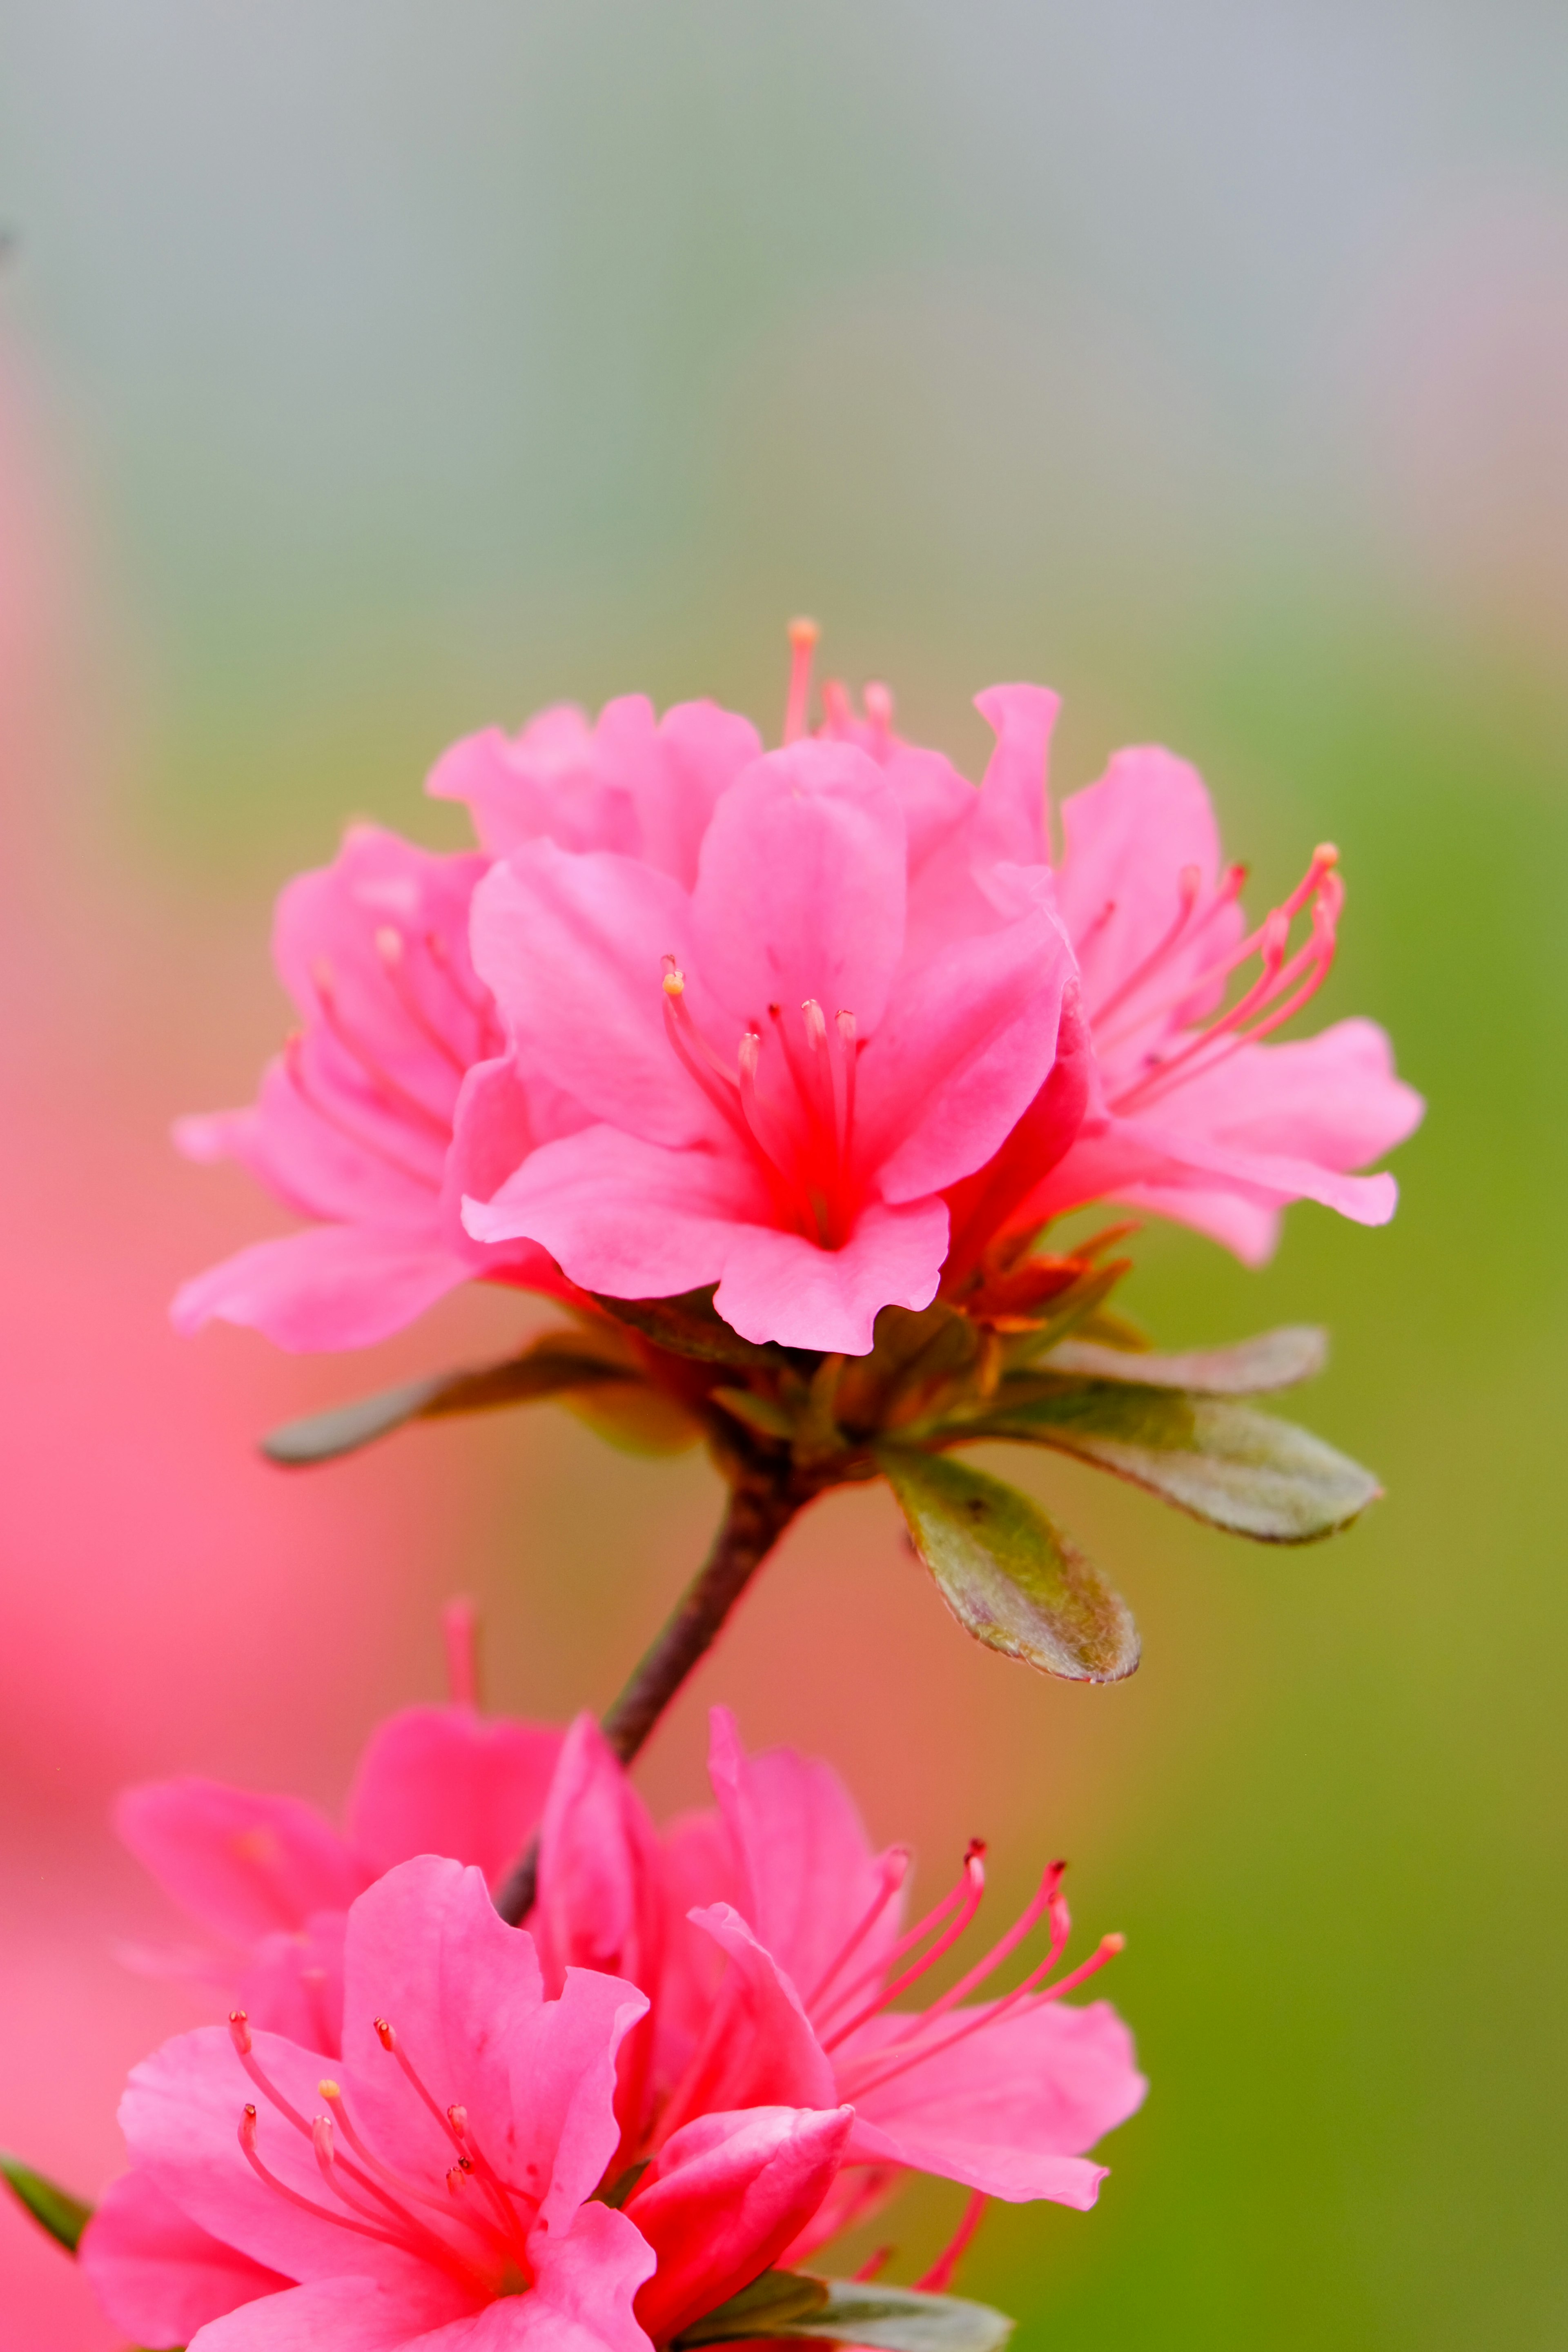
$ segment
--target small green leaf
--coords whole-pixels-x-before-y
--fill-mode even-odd
[[[626,1300],[595,1295],[599,1306],[618,1320],[632,1327],[668,1351],[699,1360],[748,1367],[781,1367],[791,1360],[783,1349],[771,1344],[760,1345],[745,1340],[719,1317],[712,1305],[712,1287],[668,1298]]]
[[[795,1417],[774,1398],[734,1386],[720,1385],[709,1391],[710,1400],[761,1436],[786,1440],[794,1436],[795,1425]]]
[[[410,1422],[491,1410],[618,1382],[631,1385],[637,1378],[631,1367],[594,1350],[577,1333],[546,1334],[521,1356],[489,1367],[432,1376],[282,1425],[262,1441],[261,1451],[273,1463],[288,1467],[310,1466],[355,1451]]]
[[[1094,1682],[1115,1681],[1131,1674],[1139,1660],[1139,1641],[1130,1612],[1090,1563],[1028,1497],[954,1458],[884,1444],[876,1457],[899,1498],[916,1548],[959,1622],[981,1643],[1056,1675]]]
[[[1041,1359],[1038,1369],[1092,1379],[1214,1396],[1240,1396],[1280,1390],[1312,1378],[1321,1370],[1327,1360],[1327,1334],[1314,1327],[1283,1327],[1229,1347],[1171,1355],[1127,1351],[1085,1340],[1068,1339]]]
[[[852,2281],[820,2280],[797,2273],[771,2272],[673,2339],[676,2350],[758,2337],[824,2340],[879,2347],[879,2352],[997,2352],[1011,2333],[1013,2321],[990,2307],[955,2297]]]
[[[74,2255],[93,2209],[10,2154],[0,2150],[0,2175],[32,2218],[68,2252]]]
[[[1241,1403],[1147,1388],[1086,1383],[1013,1407],[999,1397],[997,1412],[967,1426],[964,1436],[990,1435],[1047,1445],[1092,1462],[1215,1526],[1264,1541],[1300,1543],[1320,1539],[1349,1525],[1382,1491],[1371,1474],[1305,1430]]]
[[[700,1426],[673,1395],[635,1378],[622,1377],[573,1386],[558,1392],[554,1400],[602,1439],[625,1453],[646,1457],[669,1456],[689,1450],[701,1437]]]

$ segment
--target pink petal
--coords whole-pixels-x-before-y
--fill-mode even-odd
[[[247,2306],[209,2326],[192,2352],[396,2352],[413,2344],[456,2352],[479,2344],[468,2331],[477,2321],[457,2315],[473,2308],[471,2301],[442,2273],[427,2269],[418,2277],[389,2285],[371,2276],[340,2276],[289,2289],[271,2298]]]
[[[775,1002],[795,1016],[804,1000],[815,997],[830,1021],[840,1009],[854,1013],[861,1037],[869,1036],[882,1017],[891,977],[903,949],[906,843],[899,796],[866,754],[848,744],[808,740],[763,757],[723,794],[704,838],[692,904],[702,982],[726,1009],[733,1034],[764,1020]]]
[[[110,2320],[131,2338],[153,2352],[187,2344],[197,2329],[238,2305],[289,2286],[287,2278],[253,2262],[201,2229],[144,2174],[132,2171],[110,2184],[84,2233],[79,2252],[80,2264]]]
[[[974,698],[976,707],[997,738],[982,782],[980,805],[969,835],[972,864],[1007,862],[1027,865],[1046,863],[1045,803],[1048,747],[1059,707],[1059,697],[1047,689],[1026,684],[994,686]]]
[[[575,706],[557,704],[536,715],[515,739],[494,727],[458,741],[439,758],[426,782],[430,795],[467,803],[482,846],[494,856],[503,856],[526,841],[545,836],[571,850],[602,848],[635,854],[637,828],[631,799],[600,757],[596,732]],[[640,697],[625,698],[642,707],[651,725],[651,709]],[[625,707],[614,704],[606,707],[605,719]]]
[[[675,1295],[720,1279],[743,1219],[763,1220],[772,1213],[772,1204],[758,1172],[738,1149],[727,1155],[697,1149],[680,1153],[603,1125],[541,1148],[488,1203],[466,1202],[464,1224],[478,1240],[491,1242],[524,1235],[543,1246],[576,1285],[607,1296],[631,1297]]]
[[[731,1227],[714,1303],[719,1313],[742,1336],[754,1341],[860,1355],[871,1350],[876,1315],[887,1305],[920,1310],[935,1297],[948,1244],[948,1212],[940,1198],[891,1206],[874,1202],[862,1210],[847,1243],[832,1252],[795,1234],[744,1224]]]
[[[652,1993],[658,1986],[664,1937],[661,1857],[653,1822],[593,1717],[583,1713],[573,1723],[563,1744],[544,1810],[541,1832],[538,1900],[529,1925],[537,1943],[546,1984],[554,1989],[569,1966],[595,1969],[627,1979]]]
[[[731,1904],[744,1914],[749,1897],[728,1832],[716,1812],[695,1811],[679,1817],[664,1828],[661,1843],[666,1909],[664,1968],[654,2011],[656,2043],[654,2071],[657,2088],[665,2093],[689,2064],[700,2040],[726,1965],[722,1949],[690,1920],[689,1913],[714,1903]]]
[[[831,2067],[816,2042],[797,1990],[737,1913],[728,1905],[717,1904],[692,1916],[725,1953],[730,1962],[712,2009],[701,2046],[660,2120],[667,2136],[689,2120],[708,2113],[765,2105],[825,2108],[838,2105]]]
[[[314,1913],[300,1930],[267,1936],[255,1947],[237,1982],[238,2001],[255,2028],[280,2034],[305,2049],[333,2058],[341,2052],[343,1990],[343,1953],[346,1913],[341,1910]]]
[[[336,1832],[312,1806],[289,1796],[256,1793],[203,1779],[186,1778],[126,1789],[115,1804],[115,1827],[123,1843],[174,1901],[209,1929],[246,1945],[277,1929],[301,1930],[313,1912],[346,1908],[364,1884],[363,1869]]]
[[[361,1758],[347,1803],[348,1839],[373,1877],[417,1854],[439,1855],[480,1868],[492,1888],[505,1875],[540,1820],[561,1745],[561,1734],[552,1727],[477,1713],[468,1707],[427,1706],[407,1708],[384,1721],[373,1734]]]
[[[1422,1099],[1394,1076],[1387,1039],[1373,1023],[1352,1019],[1301,1042],[1245,1047],[1138,1115],[1089,1123],[1032,1204],[1053,1215],[1089,1199],[1108,1197],[1154,1206],[1224,1237],[1251,1260],[1266,1253],[1274,1230],[1270,1212],[1296,1199],[1311,1199],[1364,1224],[1384,1223],[1394,1212],[1398,1193],[1394,1177],[1343,1172],[1401,1141],[1420,1120]],[[1235,1215],[1217,1207],[1226,1193],[1258,1213]]]
[[[287,1350],[306,1352],[371,1346],[406,1326],[448,1292],[474,1276],[474,1265],[431,1240],[419,1242],[363,1227],[330,1223],[250,1246],[181,1286],[170,1311],[175,1328],[187,1336],[215,1318],[255,1328]]]
[[[778,2259],[778,2267],[794,2270],[807,2263],[812,2255],[847,2231],[861,2224],[885,2205],[905,2180],[901,2167],[850,2165],[840,2170],[819,2208]]]
[[[633,2309],[637,2292],[653,2270],[654,2253],[628,2217],[598,2201],[581,2204],[568,2221],[530,2242],[537,2284],[531,2294],[497,2304],[477,2322],[471,2345],[465,2339],[459,2352],[651,2352]],[[444,2342],[437,2352],[450,2352]]]
[[[710,1711],[710,1775],[723,1819],[743,1864],[745,1885],[741,1906],[759,1938],[800,1990],[807,2008],[850,1937],[862,1927],[886,1881],[849,1791],[831,1766],[784,1748],[747,1756],[730,1710],[718,1706]],[[857,1948],[856,1971],[872,1969],[898,1938],[902,1905],[895,1895]]]
[[[307,1036],[298,1047],[307,1097],[285,1057],[274,1057],[264,1072],[253,1113],[218,1115],[230,1154],[296,1213],[330,1222],[374,1224],[386,1230],[416,1236],[428,1229],[448,1150],[447,1121],[419,1120],[356,1089],[345,1094],[323,1066],[319,1040]],[[194,1135],[188,1120],[181,1129],[188,1149]]]
[[[1031,1197],[1068,1151],[1082,1125],[1093,1079],[1092,1044],[1081,1011],[1079,988],[1075,981],[1064,992],[1056,1057],[1048,1077],[989,1163],[947,1192],[952,1236],[943,1278],[951,1292],[975,1266],[991,1241],[1013,1224],[1024,1228],[1029,1221]]]
[[[1061,809],[1066,854],[1058,878],[1058,905],[1080,957],[1091,1017],[1173,931],[1181,910],[1181,878],[1184,869],[1195,869],[1205,898],[1220,875],[1221,845],[1207,791],[1195,769],[1159,746],[1121,750],[1098,782],[1066,799]],[[1194,933],[1190,948],[1177,942],[1162,961],[1152,995],[1168,999],[1194,973],[1221,958],[1242,936],[1244,918],[1234,905]]]
[[[833,2180],[854,2115],[848,2106],[825,2113],[762,2105],[740,2114],[708,2115],[669,2137],[628,2205],[628,2215],[657,2252],[658,2268],[637,2296],[637,2315],[650,2337],[663,2343],[690,2321],[713,2309],[768,2269],[815,2213]]]
[[[376,2036],[374,2019],[384,2017],[440,2108],[458,2101],[468,2107],[478,2140],[499,2172],[542,2200],[542,2227],[563,2228],[574,2208],[595,2188],[619,2139],[614,2106],[618,2044],[647,2007],[645,1995],[616,1979],[570,1969],[560,1999],[545,2001],[532,1938],[499,1919],[480,1872],[425,1856],[398,1865],[363,1895],[351,1911],[345,1959],[344,2061],[351,2099],[362,2107],[381,2147],[403,2151],[403,2164],[443,2175],[451,2158],[447,2138]]]
[[[1250,1153],[1311,1161],[1333,1172],[1352,1170],[1382,1156],[1413,1133],[1425,1114],[1422,1097],[1395,1076],[1392,1046],[1384,1029],[1365,1018],[1351,1018],[1306,1039],[1243,1048],[1172,1091],[1131,1120],[1138,1128],[1189,1140],[1214,1137]]]
[[[763,751],[752,723],[710,701],[700,700],[671,707],[658,726],[657,758],[647,762],[630,786],[639,822],[641,855],[646,861],[689,888],[695,881],[701,839],[720,795]]]
[[[854,2037],[838,2056],[847,2087],[859,2077],[868,2084],[854,2096],[858,2120],[848,2148],[850,2160],[892,2160],[953,2179],[1012,2202],[1045,2198],[1085,2210],[1093,2203],[1104,2168],[1083,2160],[1083,2153],[1140,2106],[1148,2086],[1135,2066],[1131,2036],[1107,2002],[1080,2008],[1033,2000],[879,2085],[867,2054],[908,2032],[910,2020],[887,2013]],[[931,2031],[934,2042],[978,2012],[962,2008]]]
[[[966,1177],[996,1151],[1045,1081],[1054,1058],[1063,992],[1073,968],[1065,936],[1043,912],[1037,912],[991,933],[953,942],[900,984],[881,1026],[859,1060],[857,1127],[886,1201],[917,1200]]]
[[[198,2226],[258,2263],[297,2281],[335,2277],[350,2272],[399,2284],[416,2283],[426,2267],[408,2255],[351,2232],[328,2216],[337,2209],[326,2195],[310,2145],[257,2088],[242,2067],[226,2027],[207,2027],[175,2038],[133,2069],[119,2111],[132,2164]],[[253,2034],[254,2054],[278,2090],[307,2117],[320,2111],[322,2058],[272,2033]],[[247,2102],[258,2106],[258,2151],[272,2173],[300,2196],[328,2210],[310,2214],[279,2195],[253,2171],[239,2145],[238,2126]]]
[[[349,826],[333,864],[296,876],[279,896],[272,944],[279,974],[302,1014],[313,1024],[321,1003],[322,970],[327,967],[341,1034],[331,1040],[331,1055],[356,1093],[376,1089],[373,1068],[442,1115],[448,1115],[461,1068],[477,1057],[471,1000],[477,996],[466,948],[469,901],[488,862],[477,853],[433,853],[373,824]],[[430,959],[425,942],[430,934],[440,937],[466,987],[460,994]],[[383,949],[392,933],[402,948],[395,978]]]
[[[494,869],[475,893],[472,931],[475,961],[503,1010],[524,1068],[538,1072],[592,1114],[654,1141],[680,1146],[710,1136],[719,1117],[679,1061],[664,1032],[664,956],[686,962],[691,932],[690,903],[677,883],[629,859],[599,853],[574,856],[536,841]]]

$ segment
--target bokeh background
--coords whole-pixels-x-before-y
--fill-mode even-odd
[[[125,1971],[116,1941],[171,1927],[106,1827],[119,1784],[182,1769],[290,1787],[334,1806],[377,1712],[442,1688],[437,1609],[458,1589],[482,1601],[493,1702],[554,1715],[606,1698],[695,1557],[717,1499],[710,1472],[616,1457],[554,1411],[427,1431],[311,1478],[265,1471],[251,1442],[272,1420],[510,1340],[528,1310],[501,1297],[458,1300],[394,1347],[344,1361],[288,1360],[243,1333],[177,1342],[163,1318],[176,1279],[284,1221],[237,1175],[186,1169],[166,1146],[174,1112],[243,1099],[284,1018],[264,955],[270,896],[360,811],[454,842],[420,780],[446,740],[562,696],[716,694],[777,727],[786,615],[817,613],[830,669],[891,678],[908,727],[978,759],[974,689],[1018,675],[1064,690],[1057,786],[1089,781],[1118,741],[1164,739],[1203,765],[1261,897],[1331,835],[1351,887],[1342,961],[1321,1010],[1381,1017],[1431,1105],[1393,1229],[1371,1234],[1298,1209],[1276,1264],[1247,1275],[1199,1240],[1147,1232],[1131,1304],[1173,1345],[1322,1318],[1336,1356],[1300,1414],[1383,1472],[1389,1499],[1350,1537],[1306,1553],[1257,1551],[1063,1467],[1028,1465],[1134,1601],[1147,1663],[1113,1692],[1047,1685],[965,1645],[899,1541],[886,1496],[836,1497],[802,1526],[643,1769],[659,1806],[697,1795],[707,1698],[842,1763],[879,1833],[913,1835],[933,1883],[973,1830],[991,1834],[1000,1908],[1063,1851],[1083,1932],[1128,1931],[1113,1981],[1153,2081],[1094,2215],[994,2210],[966,2273],[1038,2347],[1542,2352],[1565,2341],[1563,1257],[1568,607],[1568,17],[1526,0],[0,0],[0,2138],[90,2193],[118,2168],[113,2105],[126,2064],[194,2012],[187,1996]],[[0,2347],[110,2347],[70,2264],[0,2209]],[[906,2276],[952,2213],[940,2191],[899,2216]]]

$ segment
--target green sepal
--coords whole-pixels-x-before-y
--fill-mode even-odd
[[[1014,1402],[1005,1382],[990,1412],[963,1426],[963,1438],[997,1437],[1049,1446],[1109,1470],[1212,1525],[1263,1541],[1304,1544],[1348,1527],[1383,1491],[1370,1473],[1300,1427],[1238,1402],[1147,1387],[1065,1382],[1058,1391]]]
[[[879,2352],[998,2352],[1012,2331],[1013,2321],[991,2307],[960,2298],[853,2281],[823,2280],[800,2273],[772,2271],[674,2338],[671,2352],[695,2352],[699,2347],[758,2338],[790,2338],[830,2341],[879,2347]]]
[[[1304,1381],[1320,1374],[1328,1358],[1327,1334],[1316,1327],[1290,1326],[1262,1333],[1232,1346],[1168,1355],[1126,1349],[1085,1339],[1068,1339],[1052,1349],[1038,1363],[1041,1372],[1060,1372],[1078,1377],[1212,1396],[1241,1396],[1275,1391]]]
[[[431,1376],[280,1426],[262,1440],[260,1451],[272,1462],[285,1467],[310,1466],[353,1452],[414,1421],[476,1412],[580,1392],[613,1383],[634,1385],[639,1378],[632,1365],[595,1350],[578,1332],[546,1333],[521,1355],[490,1366]]]
[[[698,1360],[750,1368],[781,1368],[793,1360],[785,1350],[772,1343],[758,1345],[743,1339],[718,1315],[712,1305],[714,1286],[668,1298],[627,1300],[595,1295],[596,1302],[610,1316],[634,1328],[667,1351]]]
[[[884,1444],[875,1456],[902,1507],[915,1548],[961,1625],[984,1644],[1055,1675],[1099,1684],[1124,1679],[1137,1666],[1141,1645],[1130,1611],[1097,1570],[1029,1497],[952,1456]]]
[[[0,2150],[0,2173],[25,2210],[64,2249],[75,2256],[86,2225],[94,2210],[8,2153]]]

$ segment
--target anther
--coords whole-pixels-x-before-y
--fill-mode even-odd
[[[815,621],[802,615],[790,622],[787,633],[791,650],[791,665],[783,740],[787,745],[798,740],[806,731],[814,651],[821,632]]]
[[[384,2049],[389,2053],[395,2053],[397,2045],[396,2036],[393,2028],[385,2018],[378,2017],[374,2021],[374,2029]]]
[[[252,2043],[247,2012],[242,2009],[237,2009],[229,2013],[228,2023],[232,2042],[238,2055],[245,2057],[250,2053]]]

